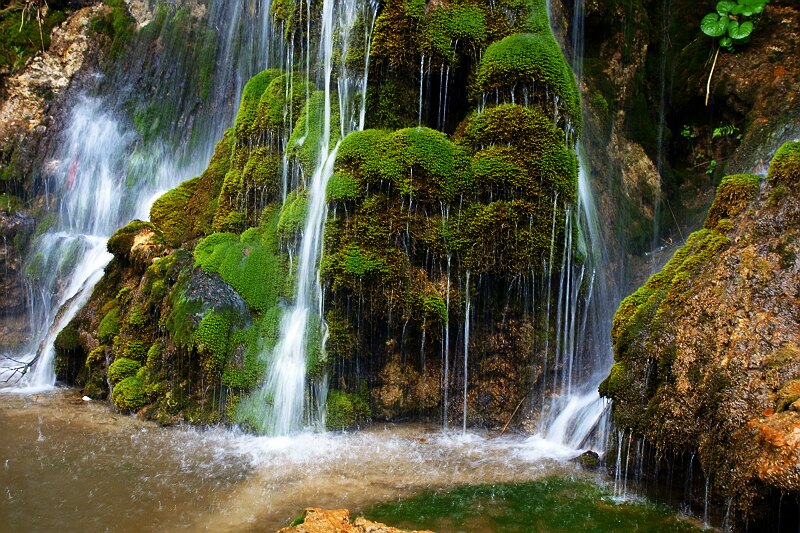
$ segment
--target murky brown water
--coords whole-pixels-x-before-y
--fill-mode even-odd
[[[423,489],[475,483],[524,481],[555,472],[578,475],[572,467],[555,460],[575,453],[532,438],[513,436],[493,439],[478,435],[443,434],[435,428],[420,426],[376,427],[366,431],[347,434],[308,434],[279,438],[258,437],[221,430],[200,431],[186,428],[163,428],[115,413],[103,402],[83,402],[75,391],[63,390],[32,396],[0,394],[0,489],[0,531],[273,531],[289,523],[306,506],[364,508],[374,503],[410,496]]]

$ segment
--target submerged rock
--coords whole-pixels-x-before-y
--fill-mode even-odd
[[[318,508],[306,508],[302,517],[297,519],[291,526],[281,529],[278,533],[288,533],[292,532],[303,533],[402,533],[408,530],[402,530],[380,523],[372,522],[360,516],[351,522],[349,511],[344,509],[332,510],[326,510]],[[413,531],[413,533],[432,533],[426,530]]]

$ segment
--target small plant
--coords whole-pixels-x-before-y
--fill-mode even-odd
[[[706,107],[709,101],[711,81],[716,64],[720,49],[725,48],[730,52],[734,52],[734,45],[740,45],[745,43],[749,40],[754,28],[755,21],[762,12],[769,0],[721,0],[716,5],[716,12],[708,13],[701,21],[700,26],[703,33],[714,38],[720,37],[719,45],[717,49],[707,82],[705,103]]]
[[[681,131],[681,136],[688,140],[694,140],[697,136],[697,134],[691,126],[687,124],[684,124]]]
[[[748,41],[754,28],[754,20],[750,17],[756,17],[762,13],[766,4],[770,0],[739,0],[735,2],[731,0],[722,0],[716,4],[716,12],[709,13],[701,20],[701,30],[707,35],[714,38],[720,37],[719,45],[730,51],[734,51],[734,45],[741,45]]]
[[[725,137],[736,136],[737,140],[741,140],[741,134],[738,134],[739,128],[731,124],[723,125],[714,129],[712,135],[712,139],[716,139],[721,137]]]

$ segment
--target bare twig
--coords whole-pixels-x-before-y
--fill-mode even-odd
[[[705,104],[706,108],[708,105],[710,94],[710,89],[711,81],[714,71],[720,50],[720,47],[718,47],[716,52],[709,76],[707,82],[706,93]]]
[[[506,431],[514,417],[528,396],[529,393],[526,393],[519,402],[511,415],[506,423],[503,427],[498,436],[502,436]]]

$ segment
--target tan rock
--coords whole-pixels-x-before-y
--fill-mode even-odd
[[[345,509],[329,510],[309,507],[305,509],[303,523],[281,529],[278,533],[406,533],[433,533],[426,530],[408,532],[379,523],[373,522],[360,517],[351,522],[349,511]]]
[[[55,97],[64,92],[75,75],[84,64],[89,50],[94,45],[91,40],[90,31],[91,20],[110,8],[101,3],[90,7],[83,8],[75,12],[62,24],[53,30],[49,49],[33,58],[24,70],[8,79],[7,88],[7,97],[0,106],[0,142],[6,143],[11,136],[23,135],[42,126],[47,118],[45,112],[47,106],[43,95],[50,94]]]

